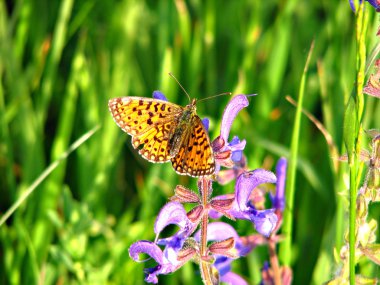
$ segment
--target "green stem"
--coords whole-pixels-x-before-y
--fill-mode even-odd
[[[336,209],[335,242],[335,248],[339,249],[342,248],[345,223],[346,223],[345,218],[346,209],[344,205],[344,201],[345,200],[341,199],[340,193],[340,189],[344,189],[343,177],[342,179],[344,170],[343,167],[339,167],[337,172],[336,175],[335,192],[336,202],[337,204]]]
[[[300,129],[303,100],[305,88],[306,80],[306,76],[311,56],[314,46],[314,42],[312,42],[305,65],[300,84],[297,109],[295,118],[293,134],[292,133],[291,149],[286,186],[286,206],[284,213],[284,220],[282,230],[283,235],[285,236],[285,240],[280,246],[280,251],[279,253],[280,259],[285,266],[290,266],[291,260],[292,229],[293,219],[293,209],[295,188],[296,170],[298,151]]]
[[[356,265],[355,256],[356,234],[356,205],[357,187],[358,165],[358,156],[360,152],[361,133],[360,133],[363,111],[364,107],[363,88],[365,76],[366,52],[365,39],[368,22],[368,16],[365,12],[364,5],[364,0],[358,7],[356,17],[356,44],[357,48],[356,55],[356,73],[355,108],[356,116],[354,133],[353,148],[348,150],[349,155],[350,179],[350,199],[349,244],[349,250],[350,254],[349,261],[350,284],[355,284],[355,263]]]
[[[349,232],[349,262],[350,280],[350,284],[355,284],[355,233],[356,229],[355,225],[356,217],[356,188],[355,186],[351,186],[350,189],[350,199]],[[356,165],[355,160],[353,164],[354,165],[350,165],[350,185],[357,185],[356,184]]]

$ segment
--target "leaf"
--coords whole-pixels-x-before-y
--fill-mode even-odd
[[[346,146],[349,164],[352,164],[354,151],[355,150],[355,146],[357,134],[357,115],[356,108],[357,108],[355,100],[353,96],[350,96],[345,112],[344,117],[344,124],[343,129],[345,146]]]

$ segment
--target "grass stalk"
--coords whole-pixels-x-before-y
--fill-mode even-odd
[[[75,150],[93,135],[99,128],[99,125],[83,135],[77,140],[57,159],[48,166],[36,179],[26,190],[17,200],[5,213],[0,220],[0,228],[6,221],[20,206],[34,191],[59,165],[63,161]]]
[[[307,71],[314,46],[314,42],[312,42],[306,61],[301,79],[299,90],[298,99],[298,105],[296,111],[296,115],[294,123],[294,127],[292,135],[291,146],[291,150],[287,177],[286,188],[286,205],[284,213],[284,220],[283,224],[282,233],[286,236],[285,241],[281,244],[279,253],[280,259],[285,266],[290,266],[291,262],[291,249],[292,241],[293,219],[293,210],[295,190],[296,170],[297,163],[298,157],[298,150],[301,121],[302,110],[305,88]]]
[[[357,182],[358,175],[359,159],[361,136],[361,124],[364,106],[363,89],[365,76],[366,54],[366,50],[365,39],[368,21],[368,16],[364,8],[364,1],[358,7],[358,11],[356,15],[356,23],[355,27],[356,33],[356,76],[355,101],[356,122],[355,123],[354,138],[351,152],[351,158],[349,155],[350,175],[350,194],[349,239],[349,249],[350,255],[349,262],[350,284],[355,284],[355,268],[356,262],[355,258],[356,236],[356,200],[358,183]]]

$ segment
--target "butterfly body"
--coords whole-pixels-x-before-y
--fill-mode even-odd
[[[196,101],[195,99],[188,105],[184,107],[162,100],[140,97],[122,97],[109,100],[109,108],[115,121],[119,126],[123,130],[132,136],[132,146],[135,148],[142,146],[139,150],[139,154],[146,159],[155,163],[162,163],[170,160],[176,172],[183,175],[187,175],[198,177],[214,174],[215,164],[212,150],[208,135],[200,119],[196,113]]]
[[[186,142],[187,139],[186,134],[187,136],[186,132],[190,127],[191,129],[191,124],[193,120],[196,115],[196,108],[195,104],[196,102],[194,99],[193,102],[185,107],[180,117],[178,118],[177,123],[172,135],[171,135],[169,139],[168,146],[170,150],[170,156],[173,157],[177,154],[182,144]]]

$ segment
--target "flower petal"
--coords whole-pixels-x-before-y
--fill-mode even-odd
[[[168,262],[174,265],[178,265],[179,261],[178,263],[177,257],[178,253],[182,248],[188,235],[184,234],[184,233],[185,232],[182,231],[178,232],[173,236],[163,239],[158,239],[157,244],[165,246],[165,248],[163,252],[164,260],[166,262]]]
[[[153,94],[153,98],[156,99],[162,100],[164,101],[168,101],[164,94],[160,91],[154,91]]]
[[[240,237],[240,241],[242,245],[242,248],[237,248],[241,256],[245,256],[251,252],[252,250],[258,246],[260,246],[268,243],[268,241],[263,235],[259,234],[253,234],[253,235],[242,237]]]
[[[365,0],[368,1],[370,4],[371,5],[375,8],[378,9],[380,8],[380,4],[378,0]]]
[[[221,282],[231,285],[248,285],[248,284],[242,277],[237,274],[233,272],[229,272],[221,276],[220,279]]]
[[[235,187],[235,194],[236,200],[241,211],[248,211],[249,209],[247,205],[249,201],[250,193],[259,185],[265,183],[276,183],[277,180],[275,175],[271,172],[263,169],[257,169],[252,171],[243,173],[238,177]]]
[[[232,153],[231,160],[235,162],[239,162],[241,160],[243,153],[242,151],[235,151]]]
[[[235,229],[230,225],[226,223],[222,222],[215,222],[208,224],[207,233],[207,240],[210,241],[219,241],[227,239],[231,237],[238,239],[239,237]],[[194,236],[195,240],[199,242],[200,238],[200,230],[199,232],[198,230]]]
[[[132,244],[129,249],[129,254],[132,259],[137,262],[144,262],[138,258],[140,253],[144,253],[148,255],[155,260],[158,264],[162,264],[163,262],[163,255],[162,251],[155,243],[148,241],[139,241]]]
[[[234,97],[233,97],[228,104],[225,109],[223,115],[221,127],[221,137],[226,141],[228,141],[228,138],[232,123],[236,116],[240,111],[241,110],[249,105],[248,98],[244,95],[238,95]]]
[[[204,118],[203,120],[202,118],[202,122],[207,132],[208,132],[209,128],[209,119],[208,118]]]
[[[287,162],[286,158],[282,157],[283,158],[280,158],[276,166],[277,183],[276,184],[276,193],[272,200],[273,208],[278,209],[282,212],[284,210],[285,204],[285,184],[286,178]]]
[[[354,0],[349,0],[349,2],[351,9],[355,12],[356,11],[355,6]]]
[[[148,255],[156,261],[158,265],[152,268],[146,268],[144,271],[146,275],[145,280],[150,283],[158,283],[157,275],[162,274],[168,274],[173,272],[183,265],[177,260],[177,252],[180,248],[176,249],[167,245],[163,253],[161,250],[155,243],[148,241],[139,241],[133,244],[132,244],[129,250],[130,257],[134,260],[138,262],[143,262],[139,258],[139,253],[144,253]]]
[[[229,258],[225,256],[218,256],[215,261],[213,265],[218,271],[220,276],[222,276],[226,274],[231,271],[231,264],[233,260],[234,259]]]
[[[162,265],[157,265],[157,266],[152,268],[148,268],[144,269],[145,275],[146,275],[145,280],[146,282],[151,283],[157,284],[158,282],[158,280],[157,275],[164,274],[169,274],[177,270],[178,269],[177,267],[170,264],[164,264]]]
[[[174,224],[179,226],[182,230],[184,230],[189,227],[190,222],[187,217],[186,212],[182,205],[178,202],[169,202],[162,208],[156,219],[154,227],[154,232],[156,233],[157,237],[163,229],[170,224]]]
[[[242,158],[244,149],[246,144],[246,140],[239,141],[241,140],[236,136],[231,140],[231,141],[229,144],[230,149],[232,152],[231,160],[235,162],[235,163],[239,162]]]
[[[265,210],[259,210],[261,211],[256,210],[252,213],[251,218],[257,232],[267,237],[269,237],[269,236],[275,228],[277,224],[278,219],[274,209],[269,209]]]

